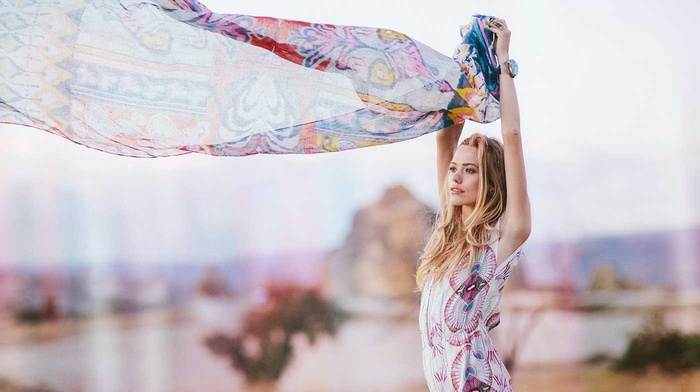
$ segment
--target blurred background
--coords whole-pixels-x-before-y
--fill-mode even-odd
[[[256,156],[232,159],[192,155],[157,159],[122,158],[91,150],[35,129],[0,124],[0,391],[81,391],[427,391],[423,377],[413,272],[437,207],[433,135],[393,145],[312,156]],[[517,82],[534,227],[525,249],[528,256],[511,275],[501,306],[502,324],[491,332],[519,391],[700,391],[700,221],[700,106],[697,99],[700,38],[694,26],[700,5],[690,1],[563,1],[381,2],[362,0],[346,3],[312,0],[233,3],[211,0],[204,3],[216,12],[264,15],[316,22],[383,27],[398,30],[449,55],[459,38],[459,28],[474,12],[505,17],[512,31],[511,54],[521,65]],[[498,123],[487,125],[467,124],[465,131],[499,136]]]

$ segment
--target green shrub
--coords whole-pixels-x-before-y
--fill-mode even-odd
[[[678,331],[667,329],[664,324],[662,313],[656,311],[645,325],[642,330],[632,337],[624,354],[613,365],[614,369],[622,371],[645,372],[648,368],[656,367],[667,372],[680,372],[700,368],[700,334],[683,334]]]
[[[21,323],[32,324],[37,324],[42,322],[46,320],[46,315],[42,310],[38,309],[23,309],[19,311],[15,314],[15,319]]]

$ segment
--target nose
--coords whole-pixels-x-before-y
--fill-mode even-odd
[[[461,184],[462,180],[461,176],[459,172],[455,172],[457,173],[452,173],[452,182],[459,184]]]

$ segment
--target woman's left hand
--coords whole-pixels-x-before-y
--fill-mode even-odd
[[[506,21],[503,19],[495,18],[488,24],[488,28],[496,35],[496,39],[494,43],[494,48],[496,52],[499,62],[503,62],[509,59],[509,47],[511,32],[508,28]]]

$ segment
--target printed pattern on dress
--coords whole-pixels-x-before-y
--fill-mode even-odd
[[[432,281],[426,284],[421,297],[421,309],[419,318],[423,351],[423,362],[428,386],[431,391],[496,391],[500,392],[513,390],[511,378],[495,348],[488,332],[497,325],[500,320],[498,305],[505,283],[513,268],[519,263],[522,256],[522,245],[501,264],[497,266],[497,241],[484,248],[469,271],[464,268],[458,268],[448,277],[436,282]]]

